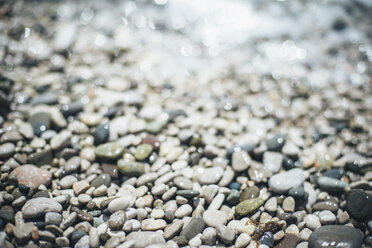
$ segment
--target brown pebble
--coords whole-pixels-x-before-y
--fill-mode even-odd
[[[279,244],[274,247],[276,248],[295,248],[298,240],[300,239],[296,236],[296,235],[288,233],[286,234],[285,234],[284,238]]]
[[[18,167],[11,172],[11,175],[15,175],[18,181],[18,183],[23,184],[29,187],[33,190],[38,188],[41,184],[48,185],[49,185],[52,179],[52,176],[50,172],[46,170],[41,169],[35,166],[30,164],[26,164],[19,167]]]
[[[112,177],[110,178],[117,179],[119,177],[118,168],[116,165],[105,163],[103,163],[102,166],[103,172],[110,175]]]
[[[78,207],[72,207],[71,210],[72,211],[77,213],[77,217],[81,220],[83,221],[87,221],[89,222],[93,220],[93,216],[90,214],[77,208]]]
[[[38,241],[40,237],[38,228],[35,226],[34,226],[31,233],[32,240],[37,241]]]
[[[9,223],[7,223],[5,227],[5,231],[8,235],[12,235],[13,234],[13,230],[15,226],[13,224]]]
[[[142,142],[143,144],[147,144],[151,145],[154,150],[158,150],[160,145],[160,141],[159,140],[156,136],[149,134],[147,134],[145,138],[144,138]]]

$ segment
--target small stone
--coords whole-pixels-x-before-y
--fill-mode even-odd
[[[189,216],[192,212],[193,209],[192,208],[189,204],[185,204],[183,205],[176,210],[175,215],[176,218],[181,218],[187,216]]]
[[[231,190],[229,194],[226,199],[226,201],[230,206],[234,206],[239,203],[240,195],[238,191],[236,190]]]
[[[173,181],[175,185],[176,186],[182,190],[191,190],[192,188],[192,182],[189,178],[181,176],[180,177],[176,177]]]
[[[84,112],[86,113],[81,113],[80,118],[80,120],[84,123],[89,126],[94,126],[98,125],[101,121],[103,116],[101,114],[97,113],[92,113]]]
[[[130,202],[128,198],[126,197],[121,197],[116,199],[115,199],[110,202],[108,206],[108,210],[112,213],[116,212],[120,210],[125,210],[130,206]]]
[[[285,143],[285,136],[279,133],[280,134],[277,134],[272,138],[268,140],[267,141],[267,146],[268,150],[273,151],[280,151],[284,145]]]
[[[270,232],[264,232],[259,241],[260,241],[260,244],[265,245],[269,247],[272,247],[274,243],[274,235]]]
[[[116,230],[121,229],[126,219],[126,214],[124,210],[120,210],[118,211],[117,211],[111,215],[108,221],[108,225],[112,230]]]
[[[360,189],[351,189],[346,195],[346,208],[349,214],[354,218],[362,221],[370,219],[372,216],[372,195]]]
[[[321,211],[318,215],[318,216],[320,220],[321,224],[326,225],[334,224],[336,221],[336,217],[332,212],[328,210],[323,210],[325,211]]]
[[[343,192],[343,191],[345,187],[349,187],[348,183],[344,182],[344,181],[328,177],[322,176],[318,178],[317,178],[316,182],[320,188],[328,192]]]
[[[265,168],[274,173],[277,173],[281,168],[283,159],[283,155],[281,153],[273,152],[265,152],[263,156],[263,163]]]
[[[227,221],[228,217],[224,211],[216,210],[206,210],[203,215],[203,218],[205,222],[207,225],[212,227],[216,227],[221,224],[221,225],[225,225]]]
[[[136,149],[136,151],[134,155],[137,160],[143,160],[147,159],[149,155],[150,155],[153,150],[152,146],[148,144],[140,144]]]
[[[200,195],[200,192],[197,190],[178,190],[176,193],[176,195],[181,196],[187,198],[192,198],[196,197]]]
[[[47,212],[55,212],[59,213],[62,211],[62,207],[59,203],[52,199],[48,198],[36,198],[28,200],[22,208],[22,212],[24,217],[27,218],[35,218],[40,216],[46,213]]]
[[[49,212],[45,214],[45,224],[48,225],[54,225],[59,226],[62,221],[62,215],[58,213],[53,212]]]
[[[165,240],[162,235],[156,232],[144,231],[140,232],[131,232],[125,239],[130,241],[130,240],[134,241],[134,247],[137,248],[144,248],[150,245],[159,244],[164,244],[166,243]]]
[[[54,150],[59,150],[69,145],[71,142],[72,133],[71,132],[67,130],[63,130],[58,134],[53,137],[50,142],[51,148]]]
[[[302,185],[305,179],[304,172],[303,170],[296,168],[288,171],[273,175],[269,180],[269,185],[270,189],[276,193],[282,194],[287,192],[290,189],[297,186]]]
[[[305,198],[305,192],[304,187],[300,186],[295,186],[297,187],[292,188],[288,191],[288,195],[292,197],[297,200],[300,200]]]
[[[202,237],[201,235],[201,240],[204,245],[214,245],[216,241],[217,237],[217,233],[216,229],[211,227],[207,227],[203,232]]]
[[[27,164],[18,167],[11,172],[11,175],[15,175],[17,179],[19,184],[21,184],[25,185],[29,187],[33,190],[38,188],[41,185],[48,185],[51,183],[52,177],[51,173],[49,171],[41,169],[33,165]]]
[[[309,239],[309,248],[335,247],[362,247],[363,237],[363,233],[359,230],[355,228],[349,226],[333,225],[327,225],[329,226],[324,226],[314,231],[311,235]]]
[[[257,198],[259,196],[260,190],[257,186],[253,186],[251,187],[245,188],[240,195],[240,201],[243,201],[248,199]]]
[[[111,179],[110,175],[106,174],[101,174],[92,181],[91,186],[97,188],[102,185],[104,185],[108,187],[109,185],[110,187]]]
[[[74,184],[73,183],[77,182],[77,178],[71,175],[70,175],[63,177],[60,181],[60,185],[63,189],[72,188],[70,187]]]
[[[208,168],[204,170],[204,172],[200,175],[199,176],[199,183],[202,184],[214,184],[218,182],[221,178],[223,175],[224,170],[220,167],[211,167],[213,168]]]
[[[65,165],[65,171],[68,173],[76,172],[79,169],[81,161],[80,157],[76,156],[74,156],[67,160],[67,161]]]
[[[29,119],[29,121],[33,128],[34,133],[38,136],[39,136],[44,132],[50,128],[51,121],[50,118],[50,114],[47,112],[38,112],[36,113],[31,115]]]
[[[219,237],[223,242],[227,244],[231,244],[235,239],[235,231],[233,229],[226,226],[220,225],[218,225],[216,229]]]
[[[284,211],[287,212],[292,212],[290,213],[294,212],[295,208],[295,201],[293,197],[289,196],[290,197],[286,197],[283,202],[282,206]]]
[[[74,247],[75,248],[89,248],[89,236],[87,235],[85,235],[79,239],[76,243]]]
[[[232,167],[234,171],[239,172],[247,170],[250,164],[251,160],[251,159],[248,153],[244,151],[237,151],[232,154]]]
[[[305,216],[304,220],[306,224],[306,225],[309,229],[314,230],[319,229],[317,228],[321,227],[321,224],[319,219],[318,216],[317,216],[313,214],[308,214],[310,215]]]
[[[254,199],[249,199],[239,203],[235,208],[235,211],[238,215],[243,216],[247,216],[247,215],[252,213],[258,209],[258,208],[264,204],[264,202],[262,199],[258,198],[252,198]]]
[[[21,225],[16,225],[13,229],[13,233],[16,239],[17,239],[17,243],[22,244],[24,244],[31,239],[31,234],[34,228],[35,227],[33,223],[25,223]]]
[[[171,239],[177,235],[181,230],[183,226],[183,221],[179,220],[176,220],[171,224],[165,227],[164,234],[164,238],[167,240]]]
[[[205,227],[205,223],[202,217],[198,216],[194,216],[189,223],[181,232],[180,236],[184,236],[188,240],[192,239],[192,238],[203,231]]]
[[[240,248],[247,247],[248,245],[251,241],[251,236],[249,234],[245,233],[241,233],[236,240],[235,245],[236,248]]]
[[[36,96],[31,100],[31,104],[33,105],[37,105],[44,104],[49,105],[56,104],[58,101],[58,96],[57,92],[52,91],[48,91],[48,92],[43,93]]]
[[[124,148],[121,144],[113,142],[109,142],[111,143],[106,143],[98,146],[95,151],[97,156],[102,158],[111,159],[116,159],[120,157],[123,154]]]
[[[145,167],[143,163],[138,162],[134,162],[130,161],[127,159],[121,159],[119,160],[118,161],[118,168],[121,173],[126,176],[131,177],[138,177],[144,174],[145,172]]]
[[[265,209],[270,212],[275,212],[277,209],[277,199],[276,197],[272,197],[268,200],[267,200],[264,206]]]
[[[14,154],[15,150],[15,145],[12,143],[6,143],[1,145],[0,146],[0,159],[6,158],[12,156]]]
[[[89,189],[90,188],[90,184],[87,181],[83,180],[82,181],[74,182],[72,186],[73,190],[75,195],[77,196],[82,193],[83,193]]]
[[[155,231],[160,229],[164,229],[166,226],[167,225],[165,221],[161,219],[157,219],[152,221],[141,229],[144,229],[142,230],[149,231]]]
[[[167,121],[165,120],[154,120],[146,125],[146,131],[147,131],[153,134],[157,134],[161,132],[163,128],[167,125]]]
[[[286,233],[283,239],[276,247],[281,248],[287,248],[296,247],[296,245],[298,241],[299,237],[295,235],[290,233]]]
[[[110,128],[109,123],[103,123],[99,125],[98,125],[92,134],[94,138],[94,143],[95,145],[99,145],[104,143],[108,141],[109,137],[109,132]]]

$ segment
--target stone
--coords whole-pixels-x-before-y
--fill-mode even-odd
[[[31,239],[31,234],[34,228],[36,228],[33,223],[29,222],[30,223],[25,223],[20,225],[16,225],[13,229],[13,233],[17,241],[17,243],[22,244],[24,244]]]
[[[80,167],[81,160],[80,157],[76,156],[74,156],[70,158],[66,161],[65,167],[65,171],[68,173],[76,172]]]
[[[150,245],[159,244],[164,245],[166,242],[162,235],[156,232],[144,231],[141,232],[132,232],[125,238],[130,241],[130,240],[134,241],[134,247],[137,248],[144,248]]]
[[[197,216],[193,217],[187,226],[181,231],[180,236],[184,236],[188,240],[192,239],[192,238],[203,231],[205,227],[205,223],[202,217],[200,216]]]
[[[304,187],[300,186],[297,186],[292,188],[288,191],[288,195],[292,197],[296,200],[301,200],[305,198],[305,192]]]
[[[74,247],[75,248],[89,248],[89,236],[87,235],[85,235],[79,239],[76,243]]]
[[[37,189],[40,185],[48,185],[51,183],[52,177],[51,173],[49,171],[41,169],[33,165],[27,164],[18,167],[11,172],[11,175],[14,175],[17,179],[19,184],[21,184],[25,185],[29,187],[33,190]]]
[[[295,235],[290,233],[286,233],[283,239],[276,247],[281,248],[295,248],[297,243],[299,239],[298,236]]]
[[[108,187],[109,185],[110,187],[111,179],[110,175],[106,174],[102,174],[97,177],[91,182],[91,186],[97,188],[102,185],[104,185]]]
[[[307,214],[309,215],[305,216],[304,220],[306,224],[306,225],[309,229],[314,230],[319,229],[317,228],[321,227],[321,223],[320,222],[319,217],[313,214]]]
[[[54,212],[47,212],[45,215],[45,224],[48,225],[54,225],[59,226],[62,221],[62,215],[58,213]]]
[[[191,190],[192,188],[192,182],[189,178],[181,176],[179,177],[174,178],[173,183],[174,181],[175,186],[178,186],[176,187],[182,190]]]
[[[34,133],[38,136],[39,136],[44,132],[50,128],[51,123],[50,114],[47,112],[38,112],[33,114],[29,117],[29,121],[33,128]]]
[[[149,155],[150,155],[153,150],[153,147],[151,145],[147,144],[142,144],[138,146],[137,145],[136,151],[134,155],[137,160],[143,160],[147,159]]]
[[[145,172],[145,167],[143,163],[137,162],[133,162],[127,159],[121,159],[117,161],[119,171],[124,175],[130,177],[138,177],[144,174]]]
[[[103,116],[101,114],[97,113],[88,112],[84,112],[80,114],[80,120],[84,123],[89,126],[94,126],[98,125],[101,121]]]
[[[270,151],[263,153],[263,163],[265,168],[274,173],[277,173],[281,168],[283,159],[283,155],[281,153],[273,152],[268,152]]]
[[[124,149],[123,145],[114,142],[110,142],[108,143],[102,144],[97,147],[95,152],[97,156],[101,158],[112,159],[116,159],[120,157],[123,153]]]
[[[218,225],[216,229],[217,231],[217,233],[222,242],[226,243],[227,244],[231,244],[235,239],[235,230],[226,226],[220,225]]]
[[[270,189],[276,193],[280,194],[284,194],[285,193],[290,189],[297,186],[302,185],[305,179],[304,171],[300,169],[296,168],[288,171],[273,175],[268,181]]]
[[[355,228],[349,226],[333,225],[328,225],[319,228],[312,233],[309,239],[309,248],[335,247],[348,247],[352,248],[357,247],[361,247],[363,240],[363,233],[359,230]]]
[[[251,199],[245,200],[241,202],[235,207],[235,211],[238,215],[243,216],[247,216],[247,215],[252,213],[255,211],[264,204],[264,201],[260,198],[255,198]]]
[[[83,181],[74,182],[72,186],[74,193],[76,196],[80,195],[80,194],[85,192],[86,191],[90,188],[90,183],[85,180],[81,180]]]
[[[274,235],[270,232],[264,232],[259,241],[260,241],[260,244],[265,245],[269,247],[272,247],[274,243]]]
[[[318,215],[318,216],[320,220],[321,224],[326,225],[334,224],[336,221],[336,217],[331,211],[327,210],[325,210],[321,211]]]
[[[174,222],[169,225],[165,227],[164,234],[164,238],[167,240],[171,239],[177,235],[181,230],[183,226],[183,221],[181,220],[175,220]]]
[[[197,190],[178,190],[177,192],[176,190],[176,195],[181,196],[187,198],[192,198],[196,197],[200,195],[200,192]]]
[[[222,178],[224,170],[220,167],[212,167],[210,168],[206,168],[203,173],[200,174],[198,179],[200,184],[214,184],[216,183]]]
[[[74,116],[83,110],[84,105],[83,104],[81,101],[76,101],[74,102],[70,102],[72,103],[62,105],[60,109],[61,113],[66,117],[70,116]]]
[[[1,145],[0,146],[0,159],[6,158],[12,156],[14,154],[15,150],[15,145],[12,143],[6,143]]]
[[[164,229],[166,226],[167,225],[165,221],[161,219],[156,219],[152,221],[148,224],[142,227],[143,230],[146,231],[154,231],[162,229]]]
[[[216,229],[211,227],[207,227],[203,232],[201,238],[202,244],[207,245],[214,245],[216,241],[217,237],[217,233]]]
[[[71,139],[72,135],[71,131],[65,130],[63,130],[58,134],[53,137],[52,138],[50,142],[51,148],[54,150],[59,150],[66,147],[71,144]]]
[[[108,205],[108,210],[112,213],[116,212],[120,210],[125,210],[130,206],[130,202],[128,198],[126,197],[120,197],[111,201]]]
[[[104,143],[108,141],[109,137],[109,132],[110,128],[109,123],[103,123],[99,125],[98,125],[92,134],[94,138],[94,143],[95,145],[99,145]]]
[[[294,212],[295,208],[295,201],[293,197],[290,196],[285,198],[282,204],[283,210],[286,212],[292,212],[290,213]]]
[[[225,225],[227,221],[228,217],[224,211],[216,210],[206,210],[203,214],[203,218],[205,222],[208,226],[215,227],[216,227],[221,224],[221,225]]]
[[[74,184],[73,183],[77,182],[77,178],[71,175],[68,175],[64,177],[60,180],[60,185],[63,189],[72,188],[70,187]]]
[[[346,195],[346,208],[351,217],[352,217],[358,220],[364,221],[369,219],[372,218],[372,194],[367,193],[367,192],[360,189],[351,189]]]
[[[238,191],[236,190],[231,190],[229,194],[226,199],[226,201],[230,206],[234,206],[239,203],[240,195]]]
[[[244,189],[240,195],[240,201],[243,201],[248,199],[257,198],[259,196],[260,190],[257,186],[251,186],[253,187],[248,187]]]
[[[32,154],[28,156],[27,162],[31,164],[39,166],[51,163],[53,158],[52,150],[49,148],[45,149],[38,152],[32,153]]]
[[[250,164],[251,160],[251,159],[248,153],[244,151],[237,151],[232,154],[232,167],[234,171],[239,172],[247,170]]]
[[[60,213],[62,210],[62,206],[58,202],[53,199],[47,198],[34,198],[27,201],[22,208],[22,212],[24,217],[27,218],[35,218],[40,216],[48,212],[55,212]]]
[[[328,192],[332,192],[336,193],[339,192],[343,192],[343,191],[345,187],[349,187],[349,184],[341,180],[336,179],[329,177],[322,176],[318,178],[317,179],[316,181],[319,187],[320,188]]]
[[[249,234],[245,233],[241,233],[236,240],[235,245],[236,248],[240,248],[247,247],[248,245],[251,241],[251,236]]]
[[[116,230],[121,229],[126,219],[126,214],[124,210],[120,210],[115,212],[114,212],[110,217],[108,221],[108,225],[112,230]]]
[[[268,199],[265,204],[264,207],[267,211],[271,212],[275,212],[277,209],[277,199],[276,197],[272,197]]]
[[[280,151],[284,145],[286,140],[286,139],[285,135],[283,135],[279,133],[279,134],[274,135],[274,137],[268,140],[267,141],[267,146],[268,150],[273,151]]]
[[[187,216],[189,216],[192,212],[193,209],[192,208],[189,204],[185,204],[183,205],[177,209],[175,213],[175,217],[180,218]]]

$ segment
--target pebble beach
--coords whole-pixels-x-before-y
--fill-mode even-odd
[[[207,247],[265,248],[372,248],[372,93],[372,3],[366,0],[346,1],[253,1],[229,0],[51,1],[18,1],[4,0],[0,5],[0,247],[149,248]]]

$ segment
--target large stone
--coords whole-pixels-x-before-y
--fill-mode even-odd
[[[15,169],[11,172],[11,175],[15,175],[17,179],[19,184],[22,184],[27,186],[34,190],[38,188],[41,184],[45,185],[49,185],[52,179],[52,176],[50,172],[46,170],[41,169],[33,165],[27,164],[26,165],[20,166]]]
[[[311,235],[309,239],[309,248],[337,247],[350,248],[358,248],[362,246],[363,238],[363,233],[359,230],[355,228],[349,226],[333,225],[329,225],[327,226],[323,226],[314,231]]]

